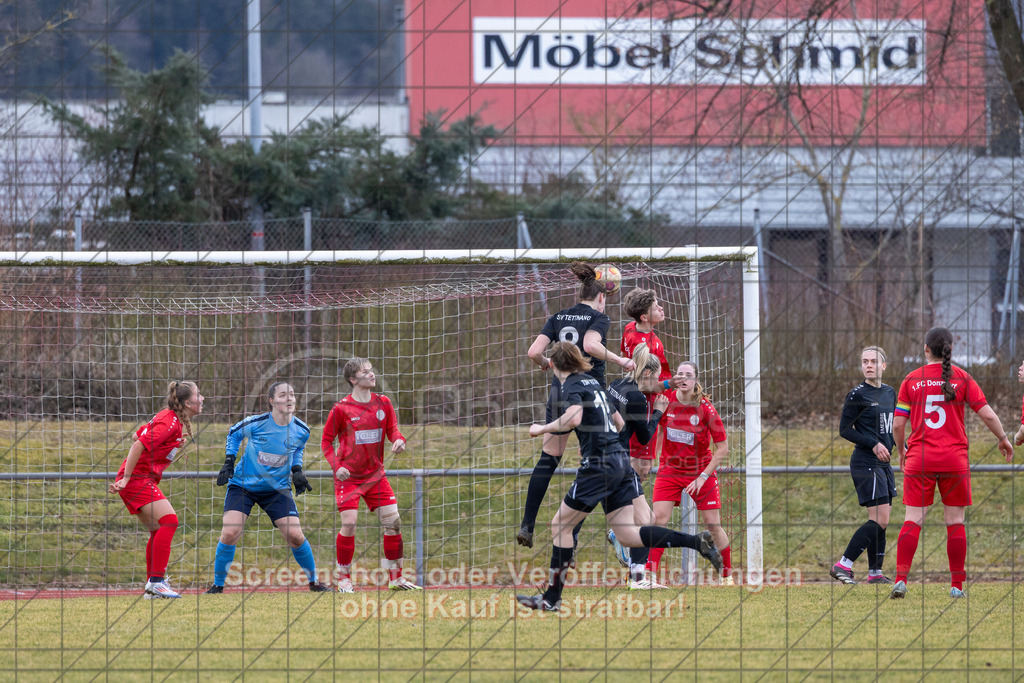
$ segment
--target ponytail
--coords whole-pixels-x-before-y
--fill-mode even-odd
[[[601,286],[597,284],[596,277],[596,270],[594,266],[584,262],[576,261],[571,264],[571,272],[580,280],[581,284],[579,292],[579,297],[580,301],[587,301],[595,299],[599,294],[603,293]]]
[[[951,360],[953,336],[947,328],[936,327],[929,330],[926,335],[925,344],[931,356],[941,361],[942,369],[941,377],[943,381],[942,388],[943,394],[947,401],[953,401],[956,396],[956,391],[950,380],[952,376]]]
[[[167,407],[175,413],[189,437],[194,443],[195,441],[192,429],[191,419],[185,408],[184,403],[198,393],[197,385],[193,382],[189,381],[171,381],[168,387]]]
[[[644,373],[648,371],[659,373],[661,368],[661,362],[649,349],[645,341],[637,345],[634,349],[632,355],[632,359],[635,364],[635,369],[626,375],[638,386]]]

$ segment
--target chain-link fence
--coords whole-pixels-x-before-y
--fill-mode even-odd
[[[254,248],[254,235],[262,235],[264,250],[305,250],[306,225],[302,216],[251,221],[204,223],[81,220],[82,250],[114,250],[137,251],[164,250],[238,250]],[[456,220],[384,221],[380,220],[317,218],[309,219],[310,249],[338,250],[445,249],[455,248],[496,249],[518,247],[519,220],[515,217],[486,220]],[[697,243],[709,245],[729,245],[750,243],[750,229],[674,225],[664,221],[580,220],[533,219],[526,223],[534,248],[601,247],[663,247]],[[76,218],[60,221],[37,221],[22,225],[0,224],[0,250],[46,250],[75,251]]]

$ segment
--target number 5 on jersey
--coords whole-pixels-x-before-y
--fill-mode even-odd
[[[945,424],[946,418],[946,414],[944,409],[941,405],[937,405],[945,400],[944,395],[927,395],[924,411],[925,417],[924,424],[928,427],[934,429],[939,429]],[[933,417],[931,413],[937,413]]]

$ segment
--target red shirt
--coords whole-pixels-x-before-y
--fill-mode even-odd
[[[384,435],[393,443],[404,438],[398,429],[396,413],[391,402],[386,396],[371,393],[370,401],[363,403],[356,401],[351,394],[334,405],[329,415],[322,434],[322,452],[334,472],[343,466],[351,473],[350,480],[361,482],[383,478]],[[333,449],[335,438],[339,441],[338,450]]]
[[[957,394],[952,402],[947,401],[942,391],[941,363],[931,363],[914,370],[903,380],[897,398],[896,415],[908,416],[912,432],[907,444],[906,472],[961,472],[969,470],[968,443],[964,424],[965,406],[969,405],[976,413],[988,403],[981,389],[970,375],[960,367],[952,366],[950,380]]]
[[[620,343],[620,351],[625,356],[632,359],[636,347],[641,343],[646,343],[650,352],[659,359],[661,367],[658,379],[662,381],[668,379],[672,376],[661,340],[653,330],[647,333],[636,331],[636,321],[631,321],[624,329],[622,339]],[[653,438],[647,445],[641,445],[635,435],[632,435],[629,444],[631,457],[648,460],[653,460],[656,455],[656,445],[657,437]],[[648,419],[652,413],[654,400],[657,394],[645,394],[648,398]],[[659,432],[664,430],[659,423]]]
[[[674,399],[667,408],[661,424],[665,431],[665,438],[660,461],[660,468],[674,473],[697,474],[706,467],[712,458],[711,441],[718,443],[726,440],[727,435],[721,419],[713,405],[705,398],[697,405],[685,404]]]
[[[647,333],[637,331],[635,321],[631,321],[624,329],[620,347],[621,353],[632,360],[634,349],[641,343],[646,343],[650,352],[660,360],[661,368],[659,379],[663,381],[672,377],[672,372],[667,361],[663,344],[657,335],[653,330]]]
[[[161,480],[163,471],[173,462],[184,440],[182,436],[182,425],[174,411],[165,409],[155,415],[150,422],[140,427],[135,433],[143,447],[143,451],[132,473],[132,477],[148,476],[157,485]],[[127,457],[118,471],[117,479],[121,479],[125,473]]]

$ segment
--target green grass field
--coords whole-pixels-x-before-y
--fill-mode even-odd
[[[914,585],[905,601],[889,601],[886,590],[870,586],[824,585],[768,589],[755,593],[743,588],[694,588],[639,594],[618,589],[567,589],[562,615],[540,614],[513,608],[513,590],[429,591],[415,595],[367,591],[353,595],[268,592],[217,596],[190,595],[175,601],[146,601],[133,597],[50,599],[0,602],[0,677],[9,680],[191,680],[332,680],[339,676],[390,681],[425,680],[741,680],[966,680],[968,675],[987,681],[1014,680],[1024,674],[1024,612],[1016,600],[1024,600],[1024,588],[1006,583],[970,585],[967,599],[951,602],[944,586]],[[663,615],[652,619],[644,611],[660,609]]]

